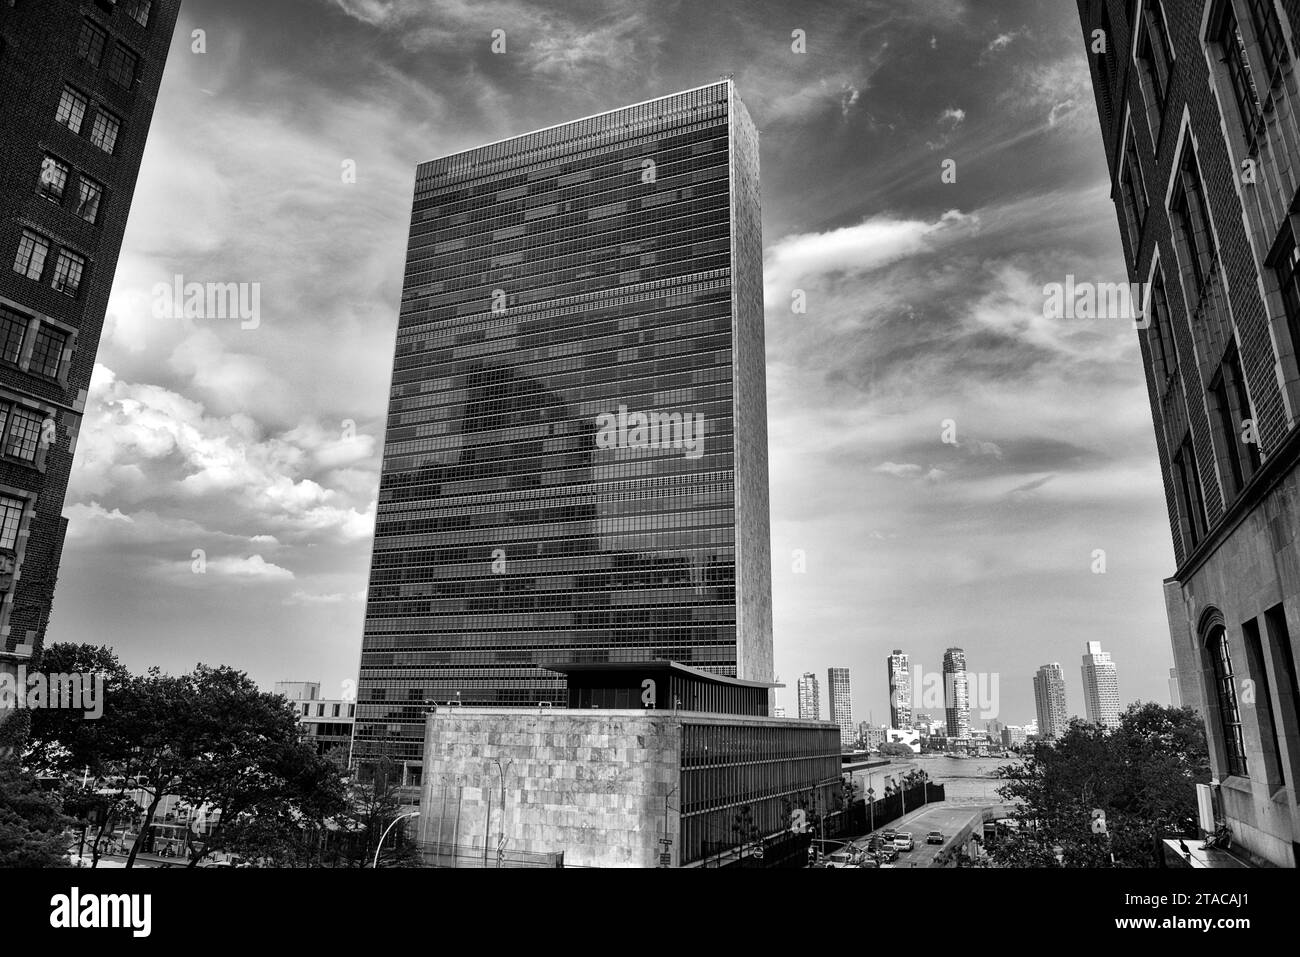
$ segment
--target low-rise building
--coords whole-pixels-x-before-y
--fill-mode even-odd
[[[427,717],[419,836],[434,861],[443,856],[471,866],[480,854],[494,862],[498,854],[537,857],[562,854],[565,866],[631,867],[697,866],[782,839],[819,809],[832,809],[840,783],[840,729],[831,722],[768,717],[769,684],[724,677],[667,661],[552,666],[567,678],[569,708],[434,708]],[[690,711],[676,706],[697,701]]]
[[[320,699],[320,682],[276,682],[275,692],[283,695],[294,705],[305,740],[314,744],[318,753],[323,754],[336,747],[350,747],[355,717],[355,702],[342,699]]]

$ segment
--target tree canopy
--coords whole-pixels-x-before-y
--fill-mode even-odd
[[[1000,839],[991,854],[993,865],[1091,867],[1108,866],[1147,867],[1158,865],[1161,838],[1194,833],[1197,822],[1195,784],[1209,782],[1209,762],[1202,720],[1194,710],[1148,703],[1131,705],[1115,730],[1077,721],[1056,742],[1039,742],[1027,748],[1020,763],[999,768],[999,776],[1009,782],[998,789],[1001,797],[1016,804],[1014,832]],[[1094,821],[1099,810],[1104,817],[1104,833]]]

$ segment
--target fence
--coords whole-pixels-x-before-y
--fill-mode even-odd
[[[480,845],[468,845],[432,842],[416,844],[421,856],[423,866],[434,868],[564,868],[564,852],[530,852],[506,848],[498,850]]]

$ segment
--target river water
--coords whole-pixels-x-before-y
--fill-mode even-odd
[[[945,784],[945,797],[949,800],[965,801],[986,800],[990,803],[997,803],[1000,799],[996,790],[1007,782],[995,776],[999,767],[1016,763],[1017,758],[952,758],[944,756],[920,755],[910,760],[899,760],[896,764],[911,766],[925,771],[932,782]]]

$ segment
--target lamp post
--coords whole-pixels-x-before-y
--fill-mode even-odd
[[[384,841],[389,833],[396,824],[404,818],[411,817],[411,818],[418,817],[420,813],[419,811],[412,811],[398,816],[391,822],[382,834],[376,850],[372,869],[377,869],[379,857]]]
[[[501,865],[504,851],[504,827],[506,812],[505,785],[505,772],[513,762],[508,760],[503,767],[499,758],[495,757],[491,759],[496,765],[501,777],[501,821],[499,832],[497,863],[498,869]]]
[[[670,847],[672,842],[668,835],[669,833],[669,822],[670,798],[677,789],[678,785],[674,785],[664,797],[664,837],[660,840],[660,844],[663,849],[662,854],[667,854],[671,857]],[[671,866],[670,862],[669,864],[660,866]]]
[[[874,788],[868,787],[866,791],[870,817],[869,831],[874,833]]]

